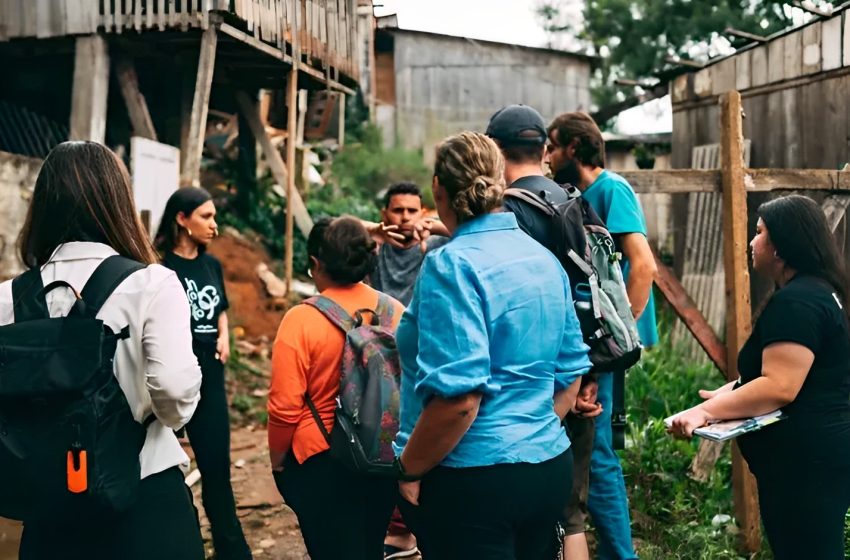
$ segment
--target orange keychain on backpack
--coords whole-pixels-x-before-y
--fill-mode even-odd
[[[87,491],[87,452],[83,449],[75,448],[67,451],[67,488],[72,493],[79,494]]]

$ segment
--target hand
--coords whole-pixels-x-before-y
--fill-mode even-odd
[[[407,482],[399,481],[399,492],[404,499],[411,504],[417,506],[419,505],[419,498],[421,486],[421,481]]]
[[[225,332],[221,334],[217,340],[216,345],[216,358],[220,360],[224,365],[228,362],[230,354],[230,349],[229,334]]]
[[[698,405],[681,413],[674,417],[671,427],[667,431],[677,438],[682,439],[688,439],[692,437],[695,429],[705,426],[712,419],[700,405]]]
[[[432,234],[433,221],[430,219],[422,219],[414,225],[414,239],[419,239],[420,249],[423,254],[427,251],[427,240]]]
[[[603,407],[598,401],[598,383],[595,381],[587,381],[580,389],[574,406],[572,412],[576,415],[582,418],[592,418],[600,415],[603,411]]]
[[[375,223],[373,222],[363,222],[371,238],[378,243],[389,243],[390,245],[403,248],[405,243],[410,243],[403,234],[398,233],[398,226],[394,225],[387,225],[382,222]]]
[[[731,382],[714,390],[699,390],[699,395],[702,399],[707,400],[715,397],[720,394],[728,392],[733,390],[736,382]]]

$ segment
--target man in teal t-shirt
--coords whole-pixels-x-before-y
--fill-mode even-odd
[[[601,132],[590,116],[585,113],[574,112],[560,115],[549,125],[547,151],[548,161],[556,183],[575,185],[605,224],[624,256],[623,270],[632,311],[636,319],[642,343],[648,347],[658,342],[652,287],[657,269],[647,238],[646,222],[639,202],[632,188],[621,176],[605,169],[605,148]],[[622,379],[622,371],[599,375],[598,399],[605,411],[596,419],[596,431],[591,461],[588,509],[598,533],[598,557],[604,560],[629,560],[637,558],[632,544],[627,494],[621,466],[613,444],[612,417],[616,376]],[[617,390],[623,391],[621,383]]]

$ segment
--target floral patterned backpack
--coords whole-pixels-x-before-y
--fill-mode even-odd
[[[303,302],[314,307],[346,334],[341,366],[340,387],[332,432],[328,433],[309,394],[305,395],[306,402],[330,447],[331,455],[356,472],[384,476],[395,477],[393,442],[399,429],[399,387],[401,368],[392,323],[394,308],[391,298],[381,293],[375,310],[359,309],[351,316],[339,305],[327,297],[317,296]],[[364,321],[364,315],[370,316],[370,321]]]

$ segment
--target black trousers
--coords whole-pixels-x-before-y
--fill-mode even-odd
[[[193,348],[202,370],[201,398],[193,417],[186,427],[201,477],[203,506],[210,523],[213,542],[218,560],[251,560],[252,556],[236,513],[236,506],[231,483],[230,432],[228,409],[224,379],[224,365],[215,356],[215,346],[195,343]]]
[[[204,550],[196,514],[192,505],[191,493],[185,485],[183,475],[177,466],[142,480],[137,502],[128,512],[99,519],[67,519],[58,524],[25,523],[18,557],[22,560],[149,560],[153,559],[204,560]]]
[[[757,481],[761,515],[767,537],[776,560],[797,560],[807,558],[821,560],[844,560],[844,533],[845,515],[850,507],[850,467],[815,467],[795,468],[779,460],[758,470]]]
[[[397,492],[397,482],[393,479],[357,474],[347,469],[330,456],[330,452],[323,452],[307,459],[303,464],[298,464],[291,452],[285,460],[283,472],[273,472],[276,484],[285,502],[296,514],[307,550],[312,560],[380,560],[383,556],[383,541],[395,503]]]
[[[520,463],[471,468],[457,468],[437,467],[426,475],[422,481],[418,508],[402,499],[399,506],[403,516],[416,536],[424,558],[443,560],[554,560],[560,543],[556,533],[556,523],[561,521],[572,490],[573,459],[571,449],[550,460],[539,464]]]

